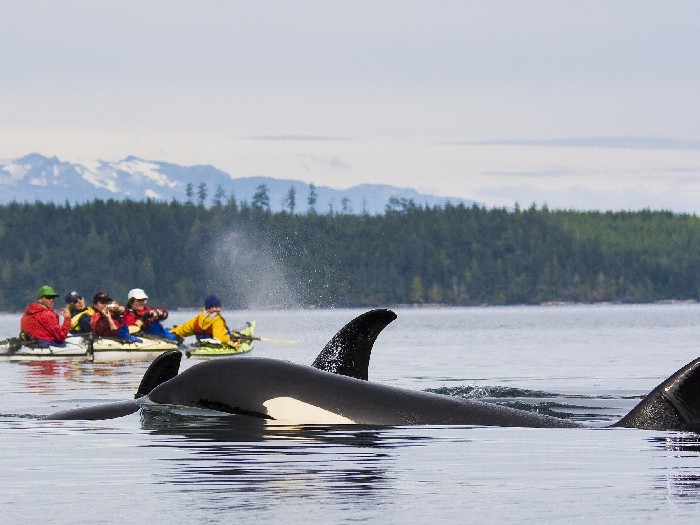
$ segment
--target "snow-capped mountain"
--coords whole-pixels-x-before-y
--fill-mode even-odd
[[[80,203],[96,199],[171,200],[199,202],[205,195],[204,204],[209,206],[217,199],[225,202],[232,197],[238,202],[251,202],[260,185],[267,186],[270,208],[274,211],[289,210],[289,195],[292,188],[296,204],[294,208],[297,213],[305,213],[309,208],[310,185],[306,182],[263,177],[233,178],[228,174],[209,165],[185,166],[130,157],[114,162],[99,160],[84,162],[68,162],[34,153],[17,159],[0,161],[0,204],[12,202],[30,202]],[[347,213],[382,213],[391,198],[412,200],[418,205],[442,205],[446,203],[472,205],[472,201],[421,194],[412,189],[366,184],[342,190],[321,186],[314,188],[316,198],[314,209],[321,214],[331,210]]]

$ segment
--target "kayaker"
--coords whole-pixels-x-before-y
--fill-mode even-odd
[[[128,325],[137,327],[139,331],[141,331],[175,341],[177,337],[163,327],[161,321],[167,319],[168,315],[167,309],[161,308],[153,308],[147,305],[148,296],[143,289],[136,288],[129,291],[127,297],[126,310],[123,317],[124,322]]]
[[[129,329],[122,317],[126,309],[117,303],[105,292],[99,292],[93,298],[93,305],[94,313],[91,318],[91,325],[93,332],[97,335],[104,337],[112,337],[134,342],[142,342],[141,339],[129,333]]]
[[[28,305],[20,321],[21,338],[25,338],[37,340],[43,343],[55,346],[65,346],[65,341],[70,329],[71,320],[68,308],[64,307],[61,312],[63,323],[59,323],[59,316],[54,310],[55,298],[59,296],[50,285],[42,285],[36,294],[37,300]]]
[[[221,314],[222,304],[218,296],[214,295],[210,295],[205,298],[203,311],[185,323],[171,329],[171,332],[181,339],[193,335],[199,340],[203,338],[214,338],[225,344],[229,345],[235,348],[239,347],[242,342],[233,338],[224,318]]]
[[[86,305],[84,297],[75,290],[69,293],[64,297],[71,316],[71,323],[70,334],[86,334],[92,332],[91,322],[91,318],[94,313],[93,308]]]

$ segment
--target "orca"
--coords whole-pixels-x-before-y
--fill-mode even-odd
[[[551,416],[479,401],[373,383],[367,380],[371,351],[378,334],[397,317],[391,310],[380,309],[367,312],[354,319],[339,331],[324,348],[311,366],[266,358],[242,357],[220,358],[199,363],[178,374],[182,353],[170,350],[156,358],[145,374],[135,399],[98,406],[73,409],[51,414],[46,419],[109,419],[131,414],[151,404],[180,406],[207,409],[256,419],[267,424],[292,425],[312,424],[407,425],[459,425],[533,427],[586,427],[581,424]],[[698,430],[700,426],[700,357],[681,369],[659,385],[622,419],[611,426],[659,430]]]

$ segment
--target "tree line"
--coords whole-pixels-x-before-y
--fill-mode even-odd
[[[251,207],[264,211],[271,211],[270,188],[265,184],[259,184],[254,193],[250,204],[244,200],[237,204],[235,195],[233,191],[228,194],[221,185],[217,185],[216,189],[211,199],[212,206],[221,207],[225,202],[229,206],[234,206]],[[185,185],[185,195],[186,203],[191,204],[195,203],[199,206],[206,206],[209,190],[207,183],[203,181],[195,186],[191,181]],[[291,214],[299,212],[304,213],[299,201],[296,188],[291,185],[283,198],[282,207]],[[317,213],[318,192],[315,184],[311,183],[308,186],[307,204],[306,213]],[[351,213],[351,207],[349,198],[345,197],[341,200],[341,213]]]
[[[199,307],[205,294],[218,293],[229,308],[301,306],[338,307],[433,303],[449,305],[512,304],[537,304],[549,302],[650,302],[664,300],[697,300],[700,293],[700,219],[694,215],[649,210],[618,212],[551,211],[545,208],[492,209],[449,205],[428,207],[401,199],[390,199],[383,215],[310,212],[304,215],[269,211],[263,193],[250,204],[219,200],[211,208],[195,202],[176,202],[96,200],[86,204],[14,203],[0,207],[0,311],[21,311],[41,284],[50,284],[63,294],[75,289],[90,299],[95,292],[104,290],[123,302],[129,288],[144,288],[154,304],[167,307]]]

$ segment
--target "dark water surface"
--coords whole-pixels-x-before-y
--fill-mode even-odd
[[[186,410],[148,409],[124,418],[97,422],[44,421],[37,417],[54,411],[132,397],[148,363],[97,364],[69,362],[0,363],[0,499],[3,523],[201,523],[262,522],[298,524],[370,521],[386,523],[465,522],[695,522],[700,508],[700,435],[688,433],[599,428],[616,421],[662,380],[700,354],[696,343],[700,329],[700,304],[642,306],[579,306],[396,310],[400,317],[379,336],[370,367],[370,381],[495,402],[570,418],[592,427],[580,429],[533,429],[473,427],[400,427],[376,428],[349,426],[266,427],[244,418]],[[360,310],[231,312],[231,324],[257,319],[259,336],[300,341],[296,346],[258,344],[252,354],[309,364],[334,333]],[[15,334],[18,315],[0,315],[0,338]],[[187,318],[191,312],[174,312],[173,323]]]

